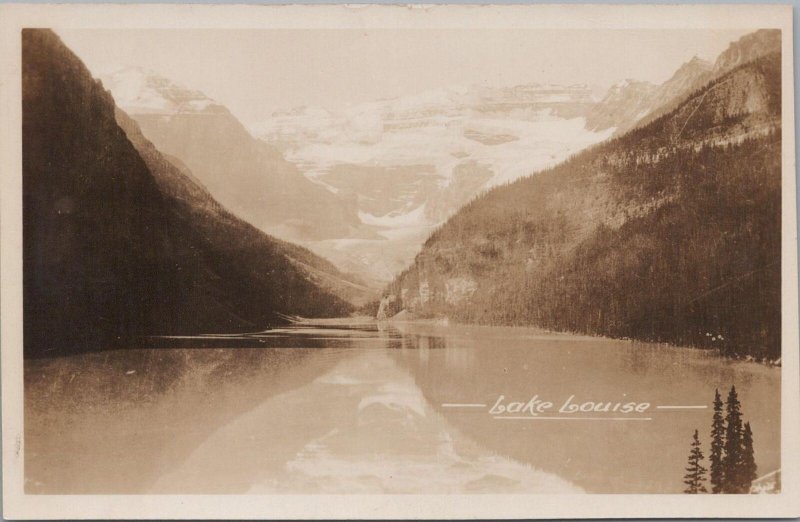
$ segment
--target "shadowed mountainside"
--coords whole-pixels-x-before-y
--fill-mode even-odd
[[[349,312],[352,306],[328,290],[351,283],[328,263],[302,248],[268,237],[224,211],[189,174],[160,155],[130,124],[125,132],[116,121],[128,121],[117,110],[111,96],[67,47],[49,30],[26,29],[22,33],[23,125],[23,224],[25,356],[53,355],[123,346],[138,336],[263,329],[279,320],[276,313],[334,317]]]

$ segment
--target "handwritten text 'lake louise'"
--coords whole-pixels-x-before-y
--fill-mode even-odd
[[[651,404],[646,402],[583,401],[576,399],[575,395],[571,395],[561,403],[557,410],[554,402],[546,400],[535,395],[526,402],[522,401],[511,401],[501,394],[488,412],[493,415],[514,414],[528,414],[535,416],[540,414],[557,412],[563,414],[598,413],[635,414],[644,413],[650,408]]]

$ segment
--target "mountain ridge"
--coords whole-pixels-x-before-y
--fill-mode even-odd
[[[360,224],[351,203],[309,180],[273,146],[255,139],[227,108],[198,91],[182,87],[162,76],[127,67],[105,77],[105,82],[120,100],[121,107],[136,121],[145,137],[164,153],[180,159],[223,205],[236,215],[266,232],[287,239],[322,239],[352,234],[359,229]]]
[[[616,126],[614,135],[618,136],[637,126],[644,125],[671,111],[694,91],[711,81],[741,65],[762,56],[781,51],[781,31],[773,29],[761,29],[752,33],[748,33],[735,41],[711,63],[696,56],[681,65],[669,79],[652,90],[645,96],[623,92],[617,95],[622,101],[615,102],[621,105],[632,104],[636,109],[629,109],[624,118],[600,120],[593,122],[595,128],[606,128]],[[602,100],[595,110],[603,112],[605,104]]]

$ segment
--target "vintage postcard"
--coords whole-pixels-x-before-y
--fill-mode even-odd
[[[2,175],[2,390],[4,515],[8,518],[363,518],[787,517],[800,515],[796,186],[791,6],[766,5],[267,6],[87,5],[0,5],[0,171]]]

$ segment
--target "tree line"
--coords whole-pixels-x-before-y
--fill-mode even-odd
[[[710,470],[704,466],[705,457],[701,448],[699,431],[695,429],[692,439],[686,470],[683,481],[686,486],[684,493],[690,494],[709,493],[705,482],[709,482],[712,494],[738,494],[749,493],[753,482],[757,477],[757,467],[754,456],[753,434],[749,422],[743,422],[740,402],[735,387],[732,385],[724,405],[718,390],[715,390],[712,423],[710,435],[711,440],[709,458]]]

